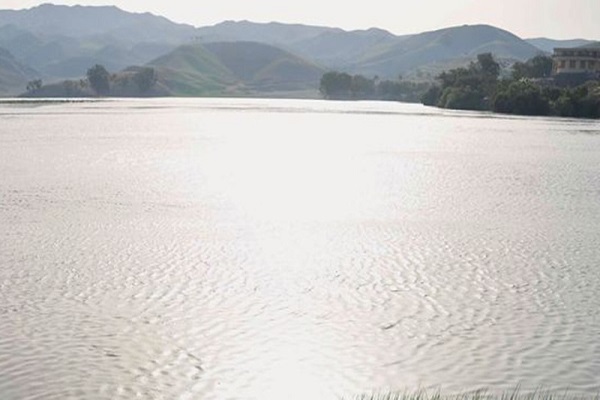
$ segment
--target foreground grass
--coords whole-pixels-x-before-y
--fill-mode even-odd
[[[421,390],[413,392],[397,392],[381,393],[357,396],[352,398],[354,400],[600,400],[600,393],[595,395],[575,394],[564,391],[555,391],[547,389],[540,389],[530,392],[521,392],[520,387],[513,390],[504,392],[493,392],[486,390],[481,390],[451,395],[445,395],[438,391],[429,392],[425,390]]]

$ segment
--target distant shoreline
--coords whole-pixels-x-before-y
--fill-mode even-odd
[[[75,99],[63,98],[22,98],[24,99],[16,98],[0,98],[0,104],[35,104],[46,103],[51,104],[55,103],[59,104],[68,103],[86,103],[99,102],[105,100],[100,98],[79,98]]]

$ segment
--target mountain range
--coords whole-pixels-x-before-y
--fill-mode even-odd
[[[217,25],[197,28],[190,25],[174,23],[163,17],[147,13],[130,13],[113,6],[62,6],[46,4],[29,9],[21,10],[0,10],[0,96],[14,95],[23,92],[28,80],[40,78],[47,82],[81,78],[89,67],[99,63],[115,74],[132,66],[150,66],[156,69],[159,80],[169,94],[190,96],[205,95],[274,95],[316,92],[320,77],[326,70],[338,70],[383,78],[395,78],[399,75],[419,80],[433,79],[442,70],[468,63],[479,53],[492,52],[503,65],[526,60],[538,54],[550,52],[553,47],[569,47],[592,43],[587,40],[559,41],[543,38],[524,40],[507,31],[487,25],[465,25],[410,35],[399,36],[381,29],[347,31],[337,28],[293,24],[225,21]]]

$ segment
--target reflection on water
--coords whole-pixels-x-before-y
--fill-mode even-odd
[[[600,144],[598,135],[576,133],[598,131],[596,122],[537,118],[500,117],[482,113],[450,112],[403,104],[264,100],[185,100],[171,99],[38,105],[0,104],[0,393],[2,398],[80,398],[331,399],[374,391],[440,387],[449,392],[487,387],[493,390],[544,386],[580,393],[600,391],[599,263],[600,259]]]

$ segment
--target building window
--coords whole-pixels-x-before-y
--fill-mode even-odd
[[[560,63],[560,68],[563,69],[566,67],[566,62],[565,60],[561,60]]]
[[[588,69],[593,69],[595,66],[595,61],[588,61]]]
[[[576,67],[576,60],[569,60],[569,68],[571,69],[575,69]]]
[[[586,61],[582,60],[580,62],[580,69],[585,70],[586,68]]]

